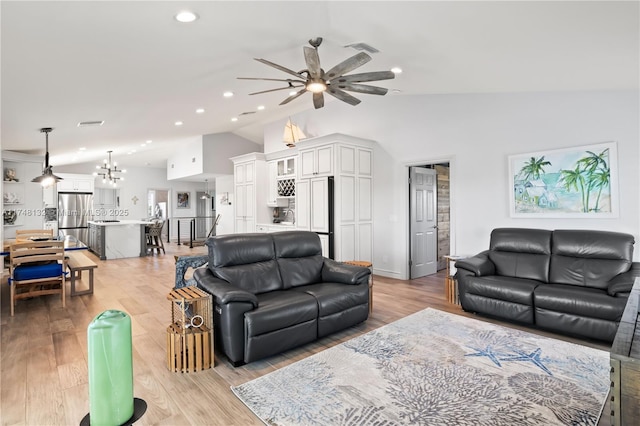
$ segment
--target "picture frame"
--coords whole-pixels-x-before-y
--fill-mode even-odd
[[[190,193],[188,192],[177,192],[177,206],[175,206],[179,209],[186,209],[190,208]]]
[[[617,145],[614,141],[597,144],[519,154],[509,156],[509,194],[510,216],[514,218],[611,218],[618,217],[618,190]]]

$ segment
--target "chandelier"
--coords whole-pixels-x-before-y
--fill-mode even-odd
[[[108,151],[108,160],[106,159],[104,160],[102,165],[97,165],[96,168],[102,171],[98,172],[94,172],[93,175],[102,177],[102,182],[112,184],[110,185],[116,186],[116,182],[119,180],[123,180],[125,179],[117,174],[120,173],[126,173],[126,170],[118,169],[117,163],[113,162],[111,156],[112,150]]]
[[[39,132],[45,133],[45,160],[42,175],[38,176],[32,180],[32,182],[39,183],[44,187],[47,188],[53,185],[58,181],[63,180],[61,177],[54,175],[52,171],[52,167],[49,163],[48,136],[49,132],[53,130],[52,128],[41,128]]]

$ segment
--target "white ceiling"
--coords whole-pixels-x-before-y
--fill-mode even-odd
[[[250,92],[281,87],[275,82],[236,80],[240,77],[288,78],[287,74],[252,60],[261,57],[297,71],[305,69],[302,48],[310,38],[324,37],[319,56],[325,70],[358,52],[344,45],[362,41],[380,50],[370,62],[354,72],[378,71],[400,66],[404,71],[396,79],[372,84],[401,91],[385,96],[406,96],[424,94],[618,89],[639,89],[639,2],[519,2],[451,2],[233,1],[114,1],[110,2],[1,1],[1,125],[2,149],[43,154],[45,137],[37,129],[50,126],[56,128],[49,136],[52,165],[102,161],[109,149],[121,166],[164,167],[167,156],[180,149],[180,142],[205,134],[231,131],[262,144],[262,125],[313,107],[309,93],[282,107],[277,104],[286,97],[288,90],[249,97]],[[179,23],[172,17],[183,8],[196,12],[201,18],[192,24]],[[105,120],[102,127],[77,128],[78,121]],[[238,114],[255,111],[262,104],[266,110],[243,116]],[[222,93],[230,89],[236,95],[228,100]],[[327,96],[326,109],[338,101]],[[354,94],[365,102],[372,95]],[[195,108],[206,108],[205,114],[195,114]],[[173,124],[179,119],[185,123],[179,128]],[[139,146],[149,139],[153,144]]]

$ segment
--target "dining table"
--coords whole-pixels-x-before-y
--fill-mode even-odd
[[[87,250],[88,246],[84,243],[74,238],[70,238],[68,235],[63,237],[57,237],[49,239],[38,238],[28,239],[8,239],[3,241],[2,251],[0,252],[0,256],[10,256],[10,249],[11,245],[18,243],[32,241],[48,241],[46,240],[55,241],[64,241],[64,251],[83,250]]]

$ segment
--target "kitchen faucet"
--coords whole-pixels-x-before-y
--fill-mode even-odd
[[[286,210],[285,210],[284,214],[285,220],[290,212],[291,215],[292,221],[292,224],[295,224],[295,214],[293,210],[292,209],[288,209]]]

